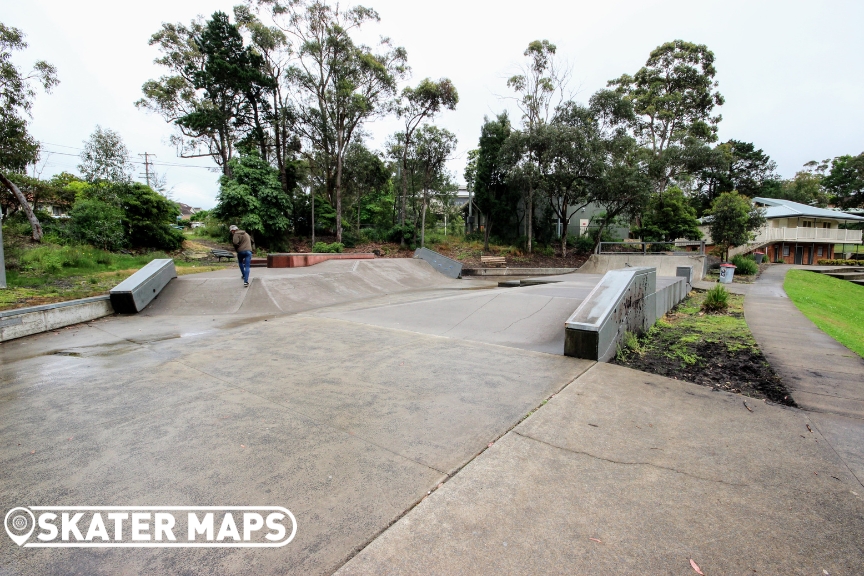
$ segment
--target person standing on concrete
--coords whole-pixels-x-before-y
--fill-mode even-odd
[[[235,224],[228,228],[232,238],[232,244],[234,245],[238,262],[244,282],[244,287],[249,287],[249,277],[251,265],[252,253],[252,241],[250,236],[244,231],[239,229]]]

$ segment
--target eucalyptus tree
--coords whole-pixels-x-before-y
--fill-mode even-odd
[[[723,116],[713,115],[715,106],[724,104],[724,98],[717,90],[715,56],[705,45],[676,40],[663,44],[652,51],[645,65],[633,75],[625,74],[616,79],[609,81],[608,85],[627,100],[632,108],[632,130],[640,145],[650,151],[650,174],[655,192],[662,193],[671,182],[688,169],[688,159],[694,155],[694,150],[717,140],[717,125]]]
[[[85,180],[91,183],[100,181],[116,183],[130,183],[132,179],[133,166],[129,159],[130,155],[119,133],[108,128],[104,129],[98,125],[85,143],[80,155],[81,162],[78,166],[78,169]]]
[[[501,151],[513,131],[506,111],[493,119],[485,118],[478,144],[475,165],[470,173],[466,168],[466,181],[472,175],[471,182],[474,187],[474,202],[485,217],[484,240],[484,250],[488,251],[491,230],[509,218],[515,217],[518,229],[519,222],[516,207],[517,202],[509,201],[510,192],[516,188],[511,187],[507,179],[507,166]]]
[[[444,109],[454,110],[459,100],[458,93],[452,82],[448,78],[443,78],[436,82],[426,77],[415,88],[407,87],[403,89],[400,100],[395,110],[403,123],[403,128],[396,138],[401,144],[401,199],[399,213],[399,223],[404,232],[400,235],[400,245],[405,246],[404,231],[408,193],[409,155],[415,131],[423,122],[429,121]]]
[[[268,93],[276,88],[275,80],[264,73],[264,60],[259,52],[246,44],[238,26],[231,23],[227,14],[216,11],[206,23],[200,17],[188,25],[163,23],[161,29],[150,37],[150,45],[157,45],[164,55],[155,62],[169,69],[169,74],[147,82],[141,87],[145,97],[135,103],[137,107],[158,113],[179,131],[171,138],[181,157],[212,157],[226,175],[230,175],[230,162],[239,143],[244,140],[253,142],[266,158],[267,140],[265,117],[270,113]]]
[[[297,43],[295,59],[287,71],[287,78],[294,90],[294,104],[297,116],[296,127],[318,158],[315,168],[322,172],[328,195],[336,210],[336,237],[341,242],[342,229],[343,171],[345,156],[353,139],[359,135],[365,122],[388,111],[390,102],[396,91],[397,82],[407,75],[407,54],[403,48],[393,46],[389,38],[382,38],[374,49],[359,43],[353,37],[365,23],[381,21],[375,10],[361,6],[343,8],[339,4],[331,5],[321,0],[264,0],[261,4],[269,8],[276,24]]]
[[[539,125],[533,136],[538,169],[538,187],[549,201],[551,209],[563,227],[560,239],[562,256],[566,256],[567,230],[572,216],[593,201],[595,192],[604,172],[605,148],[600,129],[591,110],[571,101],[559,106],[551,123]]]
[[[20,30],[0,23],[0,182],[16,199],[30,222],[33,240],[39,242],[42,238],[42,227],[22,192],[7,176],[11,173],[23,173],[27,165],[35,162],[39,156],[39,144],[28,131],[28,125],[36,92],[35,86],[40,85],[48,94],[58,83],[56,68],[44,61],[36,61],[30,71],[25,72],[12,62],[12,53],[27,48],[24,33]]]
[[[556,59],[557,47],[547,40],[535,40],[530,43],[523,54],[527,59],[527,63],[522,66],[520,72],[507,80],[507,86],[517,93],[515,100],[523,115],[523,128],[527,155],[520,164],[519,178],[523,190],[527,223],[527,247],[529,253],[533,251],[533,227],[535,176],[538,172],[536,153],[532,147],[534,142],[533,133],[540,126],[548,121],[553,99],[558,96],[563,103],[563,93],[568,77],[568,72]]]
[[[431,200],[436,197],[440,200],[446,191],[449,175],[446,171],[446,162],[451,156],[455,149],[457,142],[456,135],[449,131],[428,124],[421,127],[416,133],[413,148],[413,156],[421,176],[421,186],[422,196],[420,226],[420,246],[425,248],[425,232],[426,214]]]
[[[345,157],[343,175],[343,182],[346,198],[350,198],[354,204],[353,208],[356,213],[356,226],[355,231],[359,233],[361,226],[361,210],[364,198],[374,193],[382,191],[387,185],[390,178],[390,172],[380,156],[366,147],[361,140],[356,140],[349,145]]]

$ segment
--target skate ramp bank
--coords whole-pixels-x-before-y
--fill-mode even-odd
[[[319,311],[316,315],[363,324],[451,338],[561,355],[564,349],[564,323],[600,280],[600,275],[570,274],[559,276],[547,283],[511,288],[496,288],[461,291],[452,295],[385,305],[372,305],[346,310],[330,309]]]
[[[459,282],[443,277],[424,261],[409,259],[378,259],[374,260],[331,260],[312,267],[253,270],[250,288],[243,287],[239,271],[233,268],[210,273],[183,276],[172,281],[146,310],[148,315],[192,316],[197,315],[274,315],[295,313],[322,307],[402,292],[441,288],[462,288]]]
[[[648,267],[655,267],[658,277],[673,277],[677,275],[676,269],[680,266],[693,266],[693,276],[692,281],[701,281],[704,275],[707,259],[705,255],[696,254],[692,255],[634,254],[594,254],[578,269],[578,273],[603,274],[609,271],[629,268]]]

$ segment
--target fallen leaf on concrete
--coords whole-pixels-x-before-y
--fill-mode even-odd
[[[813,432],[812,429],[809,424],[806,424],[807,429],[812,433]]]
[[[704,574],[698,565],[697,565],[693,559],[690,559],[690,562],[691,566],[696,573],[702,576],[706,576]]]
[[[746,409],[750,412],[754,412],[753,411],[747,404],[746,401],[743,401],[743,404]]]
[[[245,448],[246,446],[245,445],[241,445],[241,448]]]
[[[599,539],[591,537],[588,539],[598,543],[602,543],[603,542]]]
[[[491,443],[488,443],[487,447],[492,447],[494,443],[490,442]]]

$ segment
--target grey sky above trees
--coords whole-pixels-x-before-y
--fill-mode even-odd
[[[674,38],[707,45],[715,54],[719,90],[725,98],[718,138],[753,142],[777,162],[780,175],[790,178],[805,162],[864,151],[864,113],[858,101],[864,85],[858,55],[864,51],[864,40],[856,28],[864,18],[864,5],[855,1],[787,2],[779,10],[776,3],[663,1],[649,5],[633,0],[599,3],[537,2],[526,12],[524,4],[462,2],[443,0],[419,16],[415,5],[393,0],[373,0],[362,3],[378,11],[382,22],[367,29],[369,45],[384,34],[406,48],[414,76],[407,83],[414,86],[423,78],[450,78],[459,90],[460,107],[442,114],[436,124],[455,133],[460,143],[448,168],[461,177],[468,149],[475,147],[484,118],[509,108],[513,121],[520,118],[506,86],[530,41],[545,37],[558,46],[558,54],[572,66],[571,88],[578,91],[575,98],[582,102],[612,79],[639,69],[652,49]],[[203,168],[159,167],[159,162],[191,166],[208,165],[208,159],[179,160],[167,140],[172,130],[161,119],[134,109],[143,82],[162,73],[152,62],[159,54],[146,42],[163,22],[187,22],[199,14],[208,16],[217,8],[229,13],[238,0],[209,2],[176,0],[154,0],[143,10],[108,1],[69,2],[34,0],[4,6],[4,23],[24,30],[30,47],[19,64],[45,59],[56,66],[61,83],[52,95],[36,94],[31,134],[44,142],[42,177],[64,170],[76,171],[80,149],[97,124],[120,132],[134,159],[142,152],[156,153],[157,169],[165,173],[178,201],[206,207],[214,205],[219,175]],[[394,118],[369,124],[373,147],[382,148],[386,137],[398,129],[398,120]],[[477,35],[478,27],[495,33]]]

